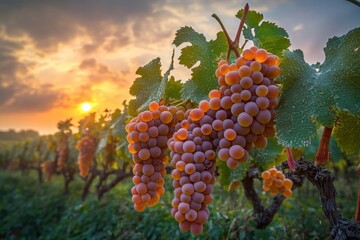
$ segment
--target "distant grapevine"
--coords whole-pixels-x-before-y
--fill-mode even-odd
[[[90,168],[91,167],[93,162],[94,154],[96,147],[96,142],[95,138],[94,138],[89,135],[84,135],[78,142],[76,146],[76,147],[79,151],[78,159],[78,163],[80,172],[80,175],[84,177],[88,175]]]

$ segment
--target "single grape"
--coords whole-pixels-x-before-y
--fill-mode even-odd
[[[239,74],[240,78],[246,77],[250,77],[252,73],[251,68],[245,65],[243,66],[241,66],[238,71],[238,76]]]
[[[268,92],[268,88],[267,87],[263,85],[259,85],[256,89],[256,95],[260,97],[264,97],[267,96]]]
[[[243,112],[241,113],[240,113],[237,119],[238,122],[240,126],[244,127],[248,127],[252,124],[253,120],[253,117],[248,114],[249,113]],[[269,113],[270,115],[270,112]]]
[[[280,74],[280,69],[279,67],[275,65],[276,66],[269,66],[267,70],[266,76],[271,79],[273,79],[279,76]]]
[[[261,110],[267,109],[269,106],[269,99],[266,97],[257,97],[255,101],[257,105],[258,105]]]
[[[160,109],[159,108],[159,104],[156,102],[154,101],[150,103],[149,106],[149,110],[152,111]]]
[[[253,60],[255,57],[255,55],[253,51],[249,49],[245,49],[242,54],[242,57],[247,60]]]
[[[271,119],[271,114],[269,110],[265,109],[266,110],[260,110],[257,116],[256,115],[256,120],[261,123],[264,124],[268,123]]]
[[[240,79],[239,75],[237,71],[232,71],[228,72],[225,76],[225,80],[226,84],[231,85],[235,85],[233,84],[239,83]]]
[[[249,114],[249,115],[254,117],[255,116],[258,114],[259,110],[259,108],[257,104],[253,102],[249,102],[247,103],[246,103],[244,108],[245,112]]]
[[[251,98],[251,92],[248,90],[244,90],[240,93],[242,100],[247,101]]]
[[[208,101],[206,100],[202,100],[201,102],[200,100],[199,107],[203,112],[207,112],[210,108],[210,105]]]
[[[226,129],[224,132],[224,136],[227,140],[232,141],[236,138],[237,134],[236,134],[235,130],[228,128],[230,129]]]
[[[235,159],[239,159],[243,157],[244,155],[244,150],[241,146],[235,145],[230,147],[229,152],[230,156]]]
[[[209,93],[209,97],[210,99],[215,98],[220,98],[221,96],[221,94],[219,90],[211,90]]]

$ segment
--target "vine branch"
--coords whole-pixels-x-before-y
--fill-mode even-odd
[[[285,198],[283,195],[277,195],[274,197],[270,206],[266,208],[262,205],[261,200],[255,190],[254,185],[254,179],[259,177],[258,171],[255,167],[249,170],[247,175],[242,181],[245,191],[245,195],[250,201],[253,206],[254,214],[255,212],[256,227],[260,229],[265,229],[269,225],[280,208],[281,205]],[[294,184],[292,190],[296,189],[302,185],[304,178],[300,176],[301,177],[295,176],[287,176],[292,180]]]
[[[335,177],[328,170],[321,166],[316,165],[312,162],[301,159],[298,161],[294,172],[288,174],[290,175],[303,176],[307,178],[314,186],[316,186],[319,192],[323,211],[328,220],[329,220],[331,232],[330,234],[332,239],[342,240],[349,239],[359,239],[360,233],[360,224],[353,221],[342,218],[338,212],[336,202],[336,190],[333,184]],[[287,162],[282,165],[283,168],[288,168]]]
[[[296,189],[302,185],[305,178],[306,178],[315,186],[316,186],[320,194],[321,205],[325,215],[329,221],[331,231],[330,235],[332,239],[342,240],[349,239],[360,239],[360,223],[342,218],[337,209],[335,197],[336,195],[336,191],[333,182],[335,178],[328,170],[321,166],[317,166],[312,162],[301,159],[296,164],[295,170],[285,173],[286,177],[292,180],[294,184],[292,190]],[[266,208],[263,206],[259,197],[254,188],[254,179],[259,177],[258,170],[252,167],[248,172],[246,177],[242,181],[246,196],[253,206],[256,223],[256,227],[260,229],[266,228],[271,222],[275,214],[276,214],[285,198],[284,196],[280,195],[275,196],[270,206]],[[282,169],[289,169],[288,163],[284,162],[281,166]],[[359,191],[360,189],[360,182],[359,184]],[[360,164],[359,166],[359,172],[360,170]]]
[[[245,23],[247,12],[249,11],[249,7],[248,3],[246,3],[242,17],[239,25],[238,30],[236,34],[235,40],[233,42],[229,35],[226,29],[221,20],[215,13],[211,16],[215,19],[216,19],[225,35],[228,45],[227,55],[226,58],[228,62],[229,59],[231,50],[234,51],[235,54],[237,58],[241,56],[240,55],[238,48],[239,48],[239,42],[242,29]],[[246,40],[244,44],[245,46],[246,42]]]
[[[331,135],[332,133],[333,127],[327,127],[325,126],[321,137],[318,149],[316,155],[316,164],[321,165],[325,165],[328,161],[330,157],[329,147]]]
[[[244,24],[245,24],[246,16],[249,10],[249,6],[247,2],[244,8],[244,11],[241,19],[237,33],[235,39],[232,44],[236,46],[238,48],[239,45],[240,35],[242,31]]]

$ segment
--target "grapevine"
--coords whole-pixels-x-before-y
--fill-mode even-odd
[[[76,147],[79,151],[78,162],[80,173],[80,175],[84,177],[87,176],[91,167],[93,162],[95,149],[96,145],[96,140],[92,137],[89,135],[84,135],[78,142],[76,146]]]
[[[45,162],[41,164],[41,167],[42,173],[43,171],[46,175],[46,179],[47,181],[51,181],[52,177],[54,174],[56,170],[56,165],[55,161],[48,160],[46,161]]]
[[[59,145],[57,149],[58,157],[57,162],[57,166],[59,170],[63,169],[64,166],[67,160],[67,154],[68,148],[67,150],[67,145],[66,141]]]
[[[163,73],[160,58],[156,58],[136,71],[137,77],[130,88],[131,101],[123,103],[123,110],[105,110],[97,120],[92,112],[79,122],[79,132],[72,135],[71,119],[57,123],[59,132],[50,136],[44,136],[12,145],[5,150],[0,149],[0,167],[21,169],[24,176],[28,176],[28,169],[37,169],[40,184],[45,172],[48,183],[56,173],[64,176],[65,194],[70,193],[68,184],[76,178],[84,183],[81,198],[83,202],[75,207],[77,213],[89,212],[90,206],[85,200],[89,193],[95,193],[102,210],[106,202],[101,202],[104,195],[126,178],[131,177],[130,187],[126,189],[129,198],[123,202],[119,211],[127,210],[138,220],[143,219],[157,211],[166,212],[177,230],[172,238],[195,237],[188,234],[209,238],[214,226],[220,218],[228,227],[226,238],[241,238],[243,228],[236,215],[216,214],[220,202],[227,208],[227,201],[222,202],[223,197],[215,195],[220,191],[217,182],[226,191],[233,191],[226,198],[239,201],[240,197],[245,197],[252,206],[251,218],[241,215],[244,219],[251,219],[253,226],[245,229],[275,229],[270,224],[278,212],[283,202],[287,202],[285,207],[293,206],[294,200],[289,198],[298,196],[297,190],[307,180],[316,188],[329,229],[325,231],[333,239],[360,239],[360,166],[358,162],[360,140],[359,48],[360,28],[356,28],[342,36],[329,39],[324,49],[325,62],[312,65],[306,63],[302,50],[289,51],[290,39],[287,31],[274,23],[264,20],[262,14],[252,10],[247,5],[235,15],[240,21],[234,40],[231,39],[222,21],[216,14],[211,15],[222,28],[211,41],[191,27],[182,27],[176,33],[173,43],[178,51],[174,50],[167,70]],[[349,184],[355,169],[351,169],[354,159],[357,166],[357,199],[341,190],[356,206],[355,214],[346,220],[339,212],[345,205],[336,203],[335,175],[327,169],[333,169],[335,173],[345,171],[346,177],[345,182]],[[191,70],[191,76],[181,80],[171,75],[174,68],[174,56],[178,54],[179,64]],[[150,237],[168,238],[167,230],[161,226],[161,236],[151,232]],[[123,237],[122,233],[111,233],[111,238]],[[172,201],[150,208],[169,199],[166,195],[171,195]],[[171,183],[165,183],[167,173],[172,179]],[[81,178],[76,175],[76,159]],[[121,196],[115,194],[116,199],[123,200]],[[233,201],[237,208],[239,202]]]

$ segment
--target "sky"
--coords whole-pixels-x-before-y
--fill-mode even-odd
[[[235,35],[239,21],[234,16],[246,3],[241,0],[201,0],[197,1],[185,0],[134,0],[130,1],[118,0],[67,0],[63,1],[53,0],[24,1],[16,0],[1,0],[0,5],[0,130],[15,129],[33,129],[45,134],[56,132],[56,123],[72,117],[74,124],[87,114],[79,108],[84,101],[90,103],[95,111],[99,113],[106,109],[121,108],[124,100],[131,99],[129,88],[136,78],[135,69],[160,56],[164,72],[170,64],[172,50],[176,47],[172,44],[176,31],[183,26],[191,26],[197,31],[204,34],[208,40],[214,38],[220,29],[211,14],[216,13],[223,21],[231,36]],[[264,14],[264,20],[271,21],[286,29],[292,42],[291,49],[302,49],[308,63],[322,62],[324,58],[323,50],[329,37],[344,35],[353,28],[360,27],[360,8],[344,0],[249,0],[250,9],[259,11]],[[191,72],[178,64],[179,50],[175,54],[176,61],[173,73],[177,79],[188,79]]]

